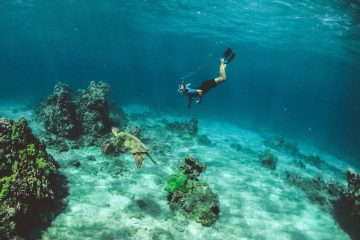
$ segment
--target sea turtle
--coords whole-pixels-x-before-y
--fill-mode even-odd
[[[112,132],[115,138],[112,142],[116,149],[117,149],[122,152],[130,152],[133,154],[135,161],[137,167],[140,168],[142,165],[144,159],[142,155],[143,154],[144,154],[156,165],[157,163],[153,160],[148,151],[148,149],[138,138],[131,134],[126,132],[122,132],[117,128],[113,127]]]

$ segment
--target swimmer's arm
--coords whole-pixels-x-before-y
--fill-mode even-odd
[[[190,96],[188,96],[188,108],[191,108],[192,101],[192,97]]]

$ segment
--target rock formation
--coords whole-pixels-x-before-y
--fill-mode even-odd
[[[52,95],[50,95],[45,103],[41,105],[39,113],[40,116],[43,120],[46,130],[50,133],[54,134],[58,136],[67,138],[69,139],[78,137],[79,131],[79,124],[77,120],[76,111],[76,107],[71,98],[69,86],[65,84],[61,83],[57,83],[55,87]]]
[[[45,145],[32,135],[31,129],[28,126],[27,121],[23,118],[16,122],[2,118],[0,121],[0,239],[10,239],[19,236],[25,237],[27,232],[33,224],[46,225],[51,221],[62,206],[61,199],[66,195],[66,188],[63,184],[63,178],[58,172],[59,166],[50,154],[47,153]]]
[[[107,96],[109,92],[109,84],[102,82],[97,83],[92,81],[87,89],[82,91],[78,105],[77,112],[81,125],[82,132],[86,135],[97,136],[109,132],[112,124],[111,120],[109,118],[109,109],[108,105]]]
[[[39,109],[39,117],[44,123],[46,131],[51,134],[45,137],[47,144],[53,145],[61,151],[65,151],[69,149],[67,145],[69,139],[79,139],[84,145],[96,145],[103,140],[98,137],[103,137],[106,133],[110,133],[111,127],[116,125],[122,128],[126,125],[127,121],[125,114],[121,108],[114,107],[114,111],[112,111],[111,116],[113,120],[110,119],[110,112],[107,98],[109,91],[109,84],[102,82],[97,82],[92,81],[87,89],[81,90],[75,102],[72,100],[69,87],[65,84],[59,82],[55,87],[54,92],[48,99]]]
[[[276,155],[274,155],[269,149],[260,154],[259,159],[261,163],[263,166],[268,168],[272,170],[276,170],[276,166],[278,159]]]
[[[210,188],[206,183],[202,183],[198,178],[201,173],[205,171],[206,167],[204,164],[191,157],[187,157],[181,165],[175,174],[170,175],[166,189],[169,192],[168,197],[169,206],[173,211],[181,213],[186,217],[195,221],[205,226],[212,226],[216,221],[220,211],[218,196],[212,192]]]

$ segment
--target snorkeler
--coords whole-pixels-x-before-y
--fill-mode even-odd
[[[224,52],[223,56],[220,60],[220,73],[219,77],[209,80],[203,81],[200,87],[192,88],[190,88],[190,83],[181,82],[179,86],[178,92],[182,94],[184,96],[188,96],[188,108],[190,108],[192,103],[192,99],[196,97],[196,103],[200,103],[201,101],[202,96],[207,93],[210,89],[222,83],[226,80],[226,72],[225,72],[227,64],[231,62],[234,58],[235,57],[235,53],[233,53],[231,48],[229,48]]]

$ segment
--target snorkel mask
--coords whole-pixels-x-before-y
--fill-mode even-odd
[[[186,84],[184,84],[186,83],[182,81],[179,85],[178,92],[183,95],[185,95],[185,90],[189,88],[188,87],[190,86],[190,83]]]

